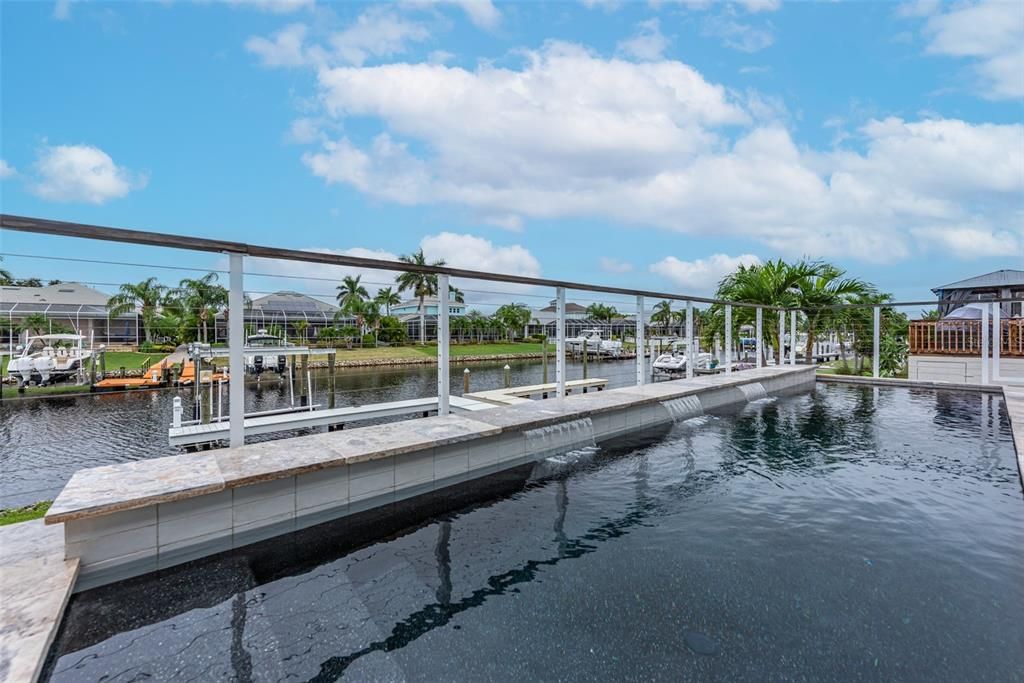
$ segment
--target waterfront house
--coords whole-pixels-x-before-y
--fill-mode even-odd
[[[319,330],[329,326],[352,324],[351,320],[335,320],[340,307],[294,291],[279,291],[252,300],[245,313],[244,321],[248,330],[255,331],[260,329],[275,330],[276,334],[292,339],[297,338],[314,339]],[[226,339],[226,325],[221,314],[218,336]]]
[[[937,287],[931,290],[939,300],[938,308],[940,316],[946,316],[954,310],[972,302],[981,302],[1004,298],[1014,298],[1020,301],[1005,302],[1001,304],[1002,315],[1006,317],[1024,317],[1024,270],[1003,269]]]
[[[141,335],[138,311],[130,311],[118,316],[110,316],[107,307],[111,295],[81,283],[67,282],[38,287],[14,286],[0,286],[0,318],[7,320],[4,338],[5,346],[13,346],[28,336],[28,331],[19,332],[19,328],[29,316],[44,315],[48,323],[43,333],[69,329],[90,339],[95,343],[114,344],[138,344]]]

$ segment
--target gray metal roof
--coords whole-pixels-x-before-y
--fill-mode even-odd
[[[945,290],[1002,287],[1024,285],[1024,270],[1004,269],[955,282],[932,289],[932,292],[938,295]]]
[[[267,313],[275,311],[280,311],[300,317],[303,313],[310,314],[325,314],[329,317],[339,310],[337,306],[294,291],[280,291],[252,300],[251,309],[256,310],[261,310]]]
[[[71,282],[41,287],[0,286],[0,301],[8,303],[32,303],[106,306],[110,295],[80,283]]]

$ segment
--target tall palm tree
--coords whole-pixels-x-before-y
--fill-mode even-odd
[[[420,334],[420,344],[425,343],[425,320],[424,301],[427,296],[437,295],[438,281],[437,274],[419,271],[406,271],[395,277],[399,292],[410,291],[419,299]],[[409,255],[400,255],[399,260],[410,265],[421,266],[445,266],[445,260],[438,260],[428,264],[422,249]]]
[[[191,279],[187,278],[180,281],[177,293],[185,307],[198,323],[197,327],[202,330],[202,341],[206,342],[208,338],[208,322],[215,316],[219,308],[227,306],[228,302],[228,290],[222,286],[215,284],[218,277],[217,273],[211,272],[200,278]]]
[[[449,285],[449,297],[450,301],[454,301],[455,303],[464,304],[465,302],[465,297],[464,292],[455,286]]]
[[[377,304],[385,309],[385,315],[390,317],[391,313],[391,306],[396,306],[401,303],[401,298],[390,286],[379,290],[375,296],[375,300]]]
[[[609,323],[619,314],[613,306],[597,303],[595,303],[588,306],[586,310],[588,316],[596,320]]]
[[[805,279],[816,276],[822,268],[822,263],[801,260],[792,264],[779,259],[749,266],[741,265],[738,269],[721,280],[716,293],[716,298],[737,302],[786,307],[795,307],[799,305],[799,286]],[[724,329],[724,312],[721,306],[716,304],[709,309],[709,319],[705,334],[713,334]],[[775,347],[777,359],[782,357],[784,342],[777,334],[773,335],[774,325],[766,324],[763,328],[764,341]],[[735,307],[733,311],[733,325],[750,324],[756,314],[753,308]]]
[[[116,317],[138,309],[140,312],[145,341],[151,344],[159,306],[167,290],[166,286],[159,284],[156,277],[151,277],[141,282],[122,284],[118,293],[109,299],[107,306],[109,315]]]
[[[525,331],[525,327],[529,324],[531,313],[529,307],[521,303],[513,303],[503,305],[496,310],[494,316],[495,321],[499,323],[514,340],[516,332],[521,331]]]
[[[667,333],[668,328],[672,321],[672,317],[671,302],[667,300],[663,300],[655,305],[652,314],[650,318],[650,322],[655,325],[660,326],[664,333]]]
[[[351,311],[353,307],[369,298],[369,295],[365,287],[361,283],[361,275],[359,276],[345,276],[342,281],[342,284],[335,288],[338,290],[337,299],[339,306],[344,310]]]
[[[824,323],[831,322],[838,311],[833,308],[862,296],[875,294],[876,290],[873,286],[860,279],[844,277],[845,271],[831,264],[824,263],[819,265],[816,273],[800,280],[797,287],[797,300],[807,319],[807,336],[805,350],[805,357],[810,363],[816,334]]]

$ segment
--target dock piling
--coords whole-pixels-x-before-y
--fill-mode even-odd
[[[463,374],[463,395],[470,393],[470,372],[469,368],[465,368]]]
[[[336,350],[332,349],[328,353],[329,374],[328,377],[328,388],[329,392],[328,399],[328,409],[335,409],[336,375]]]
[[[511,388],[511,370],[510,365],[506,364],[503,369],[504,373],[504,388]]]
[[[173,400],[172,425],[175,428],[181,428],[183,407],[181,398],[176,396]]]

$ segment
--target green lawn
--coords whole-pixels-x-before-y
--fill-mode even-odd
[[[43,517],[51,505],[53,501],[43,501],[31,505],[19,508],[0,509],[0,526],[13,524]]]
[[[496,343],[474,344],[451,344],[450,353],[451,358],[470,356],[503,355],[517,355],[540,354],[542,350],[542,344],[538,343],[521,342],[523,343]],[[419,353],[433,357],[437,357],[437,349],[436,345],[414,347]],[[554,354],[554,344],[548,343],[548,353]]]
[[[134,370],[142,368],[147,361],[151,364],[158,362],[169,354],[162,352],[145,353],[133,352],[117,352],[109,351],[105,353],[106,358],[105,362],[107,371],[119,370],[122,367],[128,370]]]

